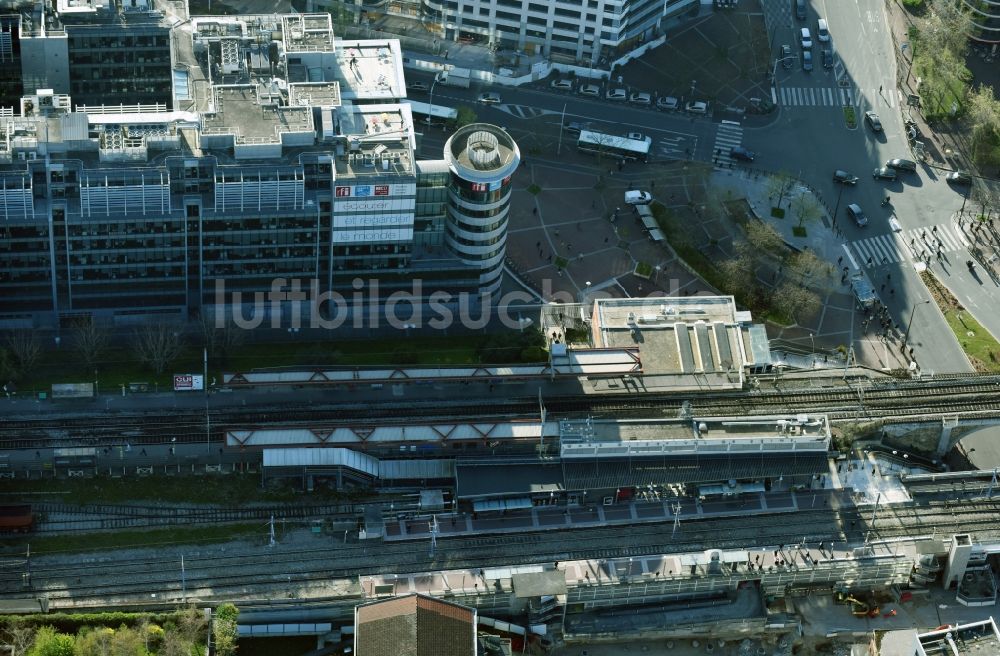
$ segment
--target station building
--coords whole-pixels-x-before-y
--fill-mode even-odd
[[[484,124],[468,125],[450,138],[439,159],[418,159],[417,133],[405,92],[401,50],[397,40],[346,41],[335,36],[329,14],[275,14],[193,17],[179,16],[173,3],[136,2],[121,16],[119,3],[59,1],[54,7],[16,16],[24,90],[17,106],[0,110],[0,325],[8,327],[56,327],[63,320],[92,316],[118,323],[244,310],[250,327],[298,320],[308,327],[313,317],[374,312],[393,291],[411,292],[418,303],[437,291],[480,297],[499,288],[505,251],[511,176],[521,162],[518,146],[502,128]],[[323,294],[337,294],[349,301],[336,309]]]

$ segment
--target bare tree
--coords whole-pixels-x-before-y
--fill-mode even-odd
[[[822,215],[822,210],[819,204],[810,193],[802,192],[792,200],[792,207],[799,219],[798,227],[803,227],[805,223],[814,221]]]
[[[103,356],[108,346],[110,339],[110,334],[106,327],[92,318],[86,318],[76,322],[73,328],[72,337],[72,344],[83,362],[89,368],[94,368]]]
[[[774,207],[781,207],[781,203],[792,189],[796,181],[792,175],[784,171],[780,171],[767,178],[766,188],[771,199],[778,197]]]
[[[735,294],[754,285],[756,275],[754,262],[748,255],[738,255],[737,257],[729,258],[721,261],[718,265],[723,289],[728,293]]]
[[[236,326],[228,316],[221,319],[211,310],[202,312],[199,319],[204,346],[208,349],[208,353],[210,357],[224,361],[238,348],[245,342],[246,331]]]
[[[5,629],[2,635],[2,640],[10,650],[10,656],[24,656],[31,647],[34,641],[34,630],[27,626],[14,625],[9,628]]]
[[[162,374],[170,363],[178,357],[182,349],[182,342],[179,326],[156,322],[144,325],[135,332],[132,343],[134,353],[139,360],[151,366],[157,375]]]
[[[33,370],[37,364],[41,354],[41,344],[36,332],[29,329],[17,329],[6,334],[5,341],[8,349],[13,356],[15,369],[19,375],[25,375]]]

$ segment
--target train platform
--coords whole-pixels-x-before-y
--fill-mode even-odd
[[[437,538],[495,534],[506,534],[619,525],[626,526],[641,523],[663,523],[696,519],[727,517],[752,517],[759,514],[791,513],[810,508],[830,507],[834,509],[853,507],[856,501],[851,489],[815,489],[817,490],[764,492],[722,499],[668,498],[657,500],[640,500],[609,505],[557,506],[541,506],[498,513],[449,513],[385,522],[383,537],[384,541],[429,540],[434,533]]]

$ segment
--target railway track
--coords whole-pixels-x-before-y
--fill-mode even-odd
[[[218,596],[265,595],[280,589],[363,575],[414,572],[445,568],[479,568],[572,559],[603,559],[698,551],[708,548],[742,549],[804,542],[807,546],[830,541],[859,543],[867,537],[881,539],[959,532],[971,532],[976,540],[983,541],[1000,537],[1000,501],[971,503],[952,502],[886,507],[875,512],[875,522],[871,523],[872,508],[801,510],[792,524],[786,516],[761,514],[747,517],[684,520],[675,535],[662,524],[632,525],[624,534],[620,526],[491,536],[440,538],[436,557],[416,543],[326,544],[317,548],[277,548],[230,554],[185,552],[186,593]],[[148,599],[151,592],[164,597],[180,594],[179,551],[173,557],[160,551],[155,558],[118,559],[111,563],[108,557],[78,558],[72,563],[58,563],[44,557],[31,560],[32,593],[46,593],[54,604],[102,605],[116,599]],[[27,569],[24,560],[9,559],[0,565],[0,597],[23,593],[21,574]]]

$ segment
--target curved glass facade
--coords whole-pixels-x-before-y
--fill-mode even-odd
[[[502,276],[502,264],[505,252],[512,175],[520,162],[519,149],[511,137],[501,128],[485,124],[472,124],[457,131],[445,145],[445,156],[451,175],[448,190],[446,233],[446,245],[463,262],[480,270],[480,290],[484,293],[492,292],[499,288]]]

